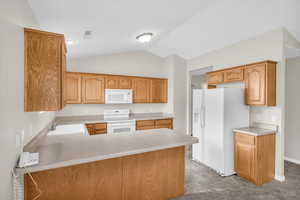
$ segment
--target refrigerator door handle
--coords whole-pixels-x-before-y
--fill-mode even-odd
[[[201,128],[205,128],[205,107],[201,107],[200,115],[202,116],[200,116],[201,122]]]

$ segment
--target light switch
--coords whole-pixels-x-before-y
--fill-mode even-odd
[[[24,139],[24,130],[20,130],[16,132],[16,148],[19,149],[19,148],[23,149]]]

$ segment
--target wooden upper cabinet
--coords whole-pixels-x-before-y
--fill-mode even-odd
[[[80,73],[76,73],[68,72],[66,75],[66,95],[65,93],[66,99],[66,103],[69,104],[79,104],[82,102],[81,99],[81,75]]]
[[[61,86],[62,90],[61,96],[62,102],[62,108],[64,108],[67,102],[66,101],[66,97],[67,99],[66,95],[65,90],[66,92],[66,82],[67,60],[67,50],[66,45],[64,39],[62,42],[62,64],[61,62],[62,66],[62,82]]]
[[[226,83],[230,82],[234,82],[243,81],[244,79],[244,71],[243,67],[237,67],[235,68],[229,69],[224,71],[224,82]]]
[[[249,65],[246,66],[244,71],[245,77],[245,84],[246,90],[245,94],[246,102],[247,105],[251,105],[272,106],[276,106],[276,63],[274,62],[268,61],[266,62]]]
[[[128,77],[120,77],[119,80],[119,89],[132,89],[132,79]]]
[[[166,79],[152,79],[151,82],[151,103],[167,103],[168,99],[168,80]]]
[[[104,89],[105,81],[105,77],[101,75],[96,75],[84,74],[86,75],[82,75],[82,102],[86,104],[104,104],[105,100]]]
[[[131,78],[123,76],[106,76],[105,84],[105,88],[110,89],[131,89],[132,87]]]
[[[210,72],[207,74],[208,82],[209,85],[219,84],[223,83],[224,79],[224,75],[223,71],[219,71],[221,72]]]
[[[133,86],[133,103],[149,103],[151,102],[150,95],[151,79],[147,78],[133,78],[132,82]]]
[[[119,85],[119,78],[116,76],[106,76],[105,79],[105,88],[110,89],[118,89]]]
[[[64,39],[64,35],[24,28],[24,56],[25,60],[24,65],[24,92],[25,90],[24,99],[24,108],[26,112],[49,111],[58,111],[64,107],[64,98],[63,94],[64,86],[64,76],[66,65],[66,51]]]

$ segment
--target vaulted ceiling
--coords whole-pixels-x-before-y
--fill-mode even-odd
[[[42,28],[48,31],[56,32],[65,34],[66,38],[76,43],[68,46],[69,53],[72,57],[85,56],[143,49],[147,49],[148,45],[143,45],[137,42],[135,38],[138,34],[145,32],[153,32],[155,36],[155,41],[184,22],[196,13],[204,9],[216,0],[190,0],[186,1],[180,0],[122,0],[50,0],[46,1],[40,0],[28,0],[34,14]],[[84,39],[84,31],[92,31],[92,35],[90,39]]]
[[[28,0],[35,16],[42,29],[65,34],[67,40],[71,40],[76,43],[68,46],[69,56],[74,57],[78,57],[138,50],[146,50],[163,57],[172,54],[176,54],[188,59],[235,43],[275,29],[285,27],[300,41],[300,25],[296,19],[300,17],[300,0],[226,0],[190,0],[186,1],[180,0],[131,0],[127,1],[121,0],[53,0],[48,1],[36,0]],[[139,34],[145,32],[153,32],[155,36],[153,41],[148,44],[141,44],[136,41],[135,37]],[[88,39],[84,38],[84,31],[92,31],[92,36]]]

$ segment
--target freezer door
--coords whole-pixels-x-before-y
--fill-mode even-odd
[[[199,139],[199,143],[195,144],[193,144],[192,149],[192,159],[199,162],[202,162],[203,156],[203,142],[202,138],[203,134],[203,130],[201,127],[201,122],[202,118],[201,114],[203,113],[201,109],[203,109],[204,105],[203,98],[204,98],[203,94],[203,90],[198,89],[194,89],[193,92],[193,97],[192,102],[193,100],[192,106],[193,104],[192,111],[192,132],[193,136],[198,138]]]
[[[205,95],[205,116],[204,120],[205,128],[205,134],[203,138],[204,148],[203,163],[213,169],[217,171],[218,173],[223,174],[224,172],[224,159],[223,152],[224,148],[223,146],[224,134],[223,136],[224,128],[224,90],[221,88],[217,89],[212,89],[206,90]]]

